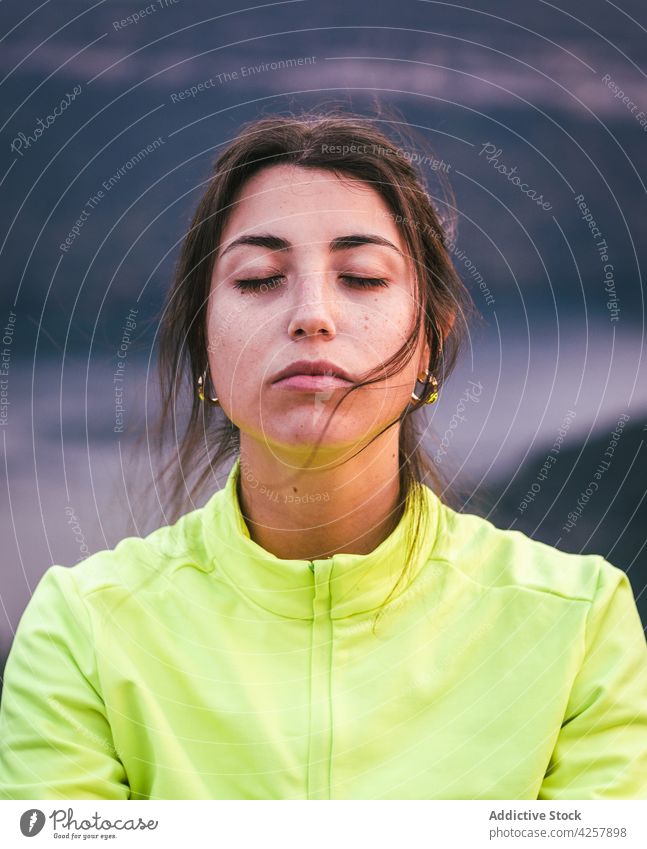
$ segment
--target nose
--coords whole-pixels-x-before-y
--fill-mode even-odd
[[[335,305],[326,279],[326,275],[322,273],[303,276],[298,279],[294,290],[294,305],[291,310],[288,332],[291,338],[321,334],[325,337],[332,338],[336,335]]]

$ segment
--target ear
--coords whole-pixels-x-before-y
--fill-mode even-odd
[[[417,377],[420,381],[424,380],[425,369],[428,369],[429,365],[431,350],[427,339],[425,339],[421,354],[418,363]]]
[[[418,364],[418,373],[419,379],[424,379],[424,371],[429,365],[431,353],[431,350],[427,339],[425,338],[424,343]],[[442,329],[443,339],[444,341],[449,335],[457,315],[453,314]]]
[[[456,313],[453,313],[449,318],[446,323],[443,329],[443,338],[446,339],[450,334],[456,319]]]

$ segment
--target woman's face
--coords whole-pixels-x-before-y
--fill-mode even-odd
[[[226,224],[213,270],[208,307],[208,349],[211,383],[225,413],[244,435],[296,456],[312,448],[329,424],[320,448],[325,457],[363,444],[401,413],[429,359],[429,349],[421,338],[412,359],[399,374],[353,391],[338,407],[329,425],[331,409],[350,384],[330,373],[339,368],[355,379],[376,366],[382,366],[402,345],[413,326],[416,311],[413,270],[392,214],[380,195],[367,184],[356,181],[351,184],[324,170],[277,164],[259,172],[246,182]],[[277,374],[300,360],[325,360],[334,365],[319,376],[294,376],[276,382]],[[343,238],[354,236],[376,237],[389,244],[354,244]],[[234,243],[254,237],[255,243]]]

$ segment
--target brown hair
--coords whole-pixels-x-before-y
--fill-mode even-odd
[[[200,401],[195,390],[196,382],[207,366],[206,310],[212,271],[227,218],[245,181],[261,169],[282,163],[327,170],[341,177],[364,181],[382,196],[393,215],[415,269],[416,315],[413,330],[401,348],[370,376],[348,391],[397,373],[410,359],[422,329],[432,350],[428,371],[437,378],[439,391],[453,369],[469,325],[468,317],[476,312],[471,297],[455,269],[447,245],[453,238],[456,218],[451,187],[443,180],[445,223],[441,220],[407,149],[392,140],[368,118],[342,110],[331,108],[304,112],[300,115],[262,117],[247,123],[217,159],[181,247],[174,278],[162,313],[158,349],[161,407],[156,445],[163,454],[168,436],[173,450],[162,466],[156,485],[168,486],[170,515],[164,514],[168,522],[176,521],[203,491],[220,465],[239,455],[239,430],[220,409]],[[427,530],[422,484],[426,484],[447,504],[447,480],[421,446],[420,413],[415,414],[433,389],[427,382],[420,403],[411,402],[389,427],[400,424],[399,443],[400,496],[397,510],[410,501],[416,520],[403,571],[396,585],[404,578],[416,543]],[[186,418],[178,433],[177,411],[185,412]],[[406,135],[397,127],[396,132],[408,143]],[[389,122],[392,130],[401,122]],[[187,401],[179,400],[186,391]]]

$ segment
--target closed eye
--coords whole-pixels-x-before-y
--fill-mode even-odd
[[[342,275],[342,278],[348,280],[353,281],[353,285],[359,286],[361,288],[369,288],[379,286],[388,286],[387,281],[381,278],[359,277],[348,275]]]
[[[282,278],[282,274],[264,278],[253,278],[236,280],[234,287],[244,291],[256,291],[276,288],[279,282]],[[341,275],[341,279],[349,281],[351,286],[362,288],[385,287],[389,285],[386,280],[382,278],[361,277],[350,275]]]
[[[282,275],[275,275],[275,276],[264,278],[242,279],[235,282],[234,287],[244,291],[259,290],[263,287],[263,291],[276,288],[279,282],[282,278]]]

